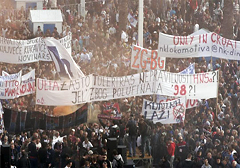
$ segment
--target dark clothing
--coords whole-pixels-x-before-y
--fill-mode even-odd
[[[18,157],[17,159],[18,156],[18,153],[16,149],[11,149],[11,164],[12,166],[16,166],[17,164]]]
[[[47,149],[45,148],[40,148],[38,152],[38,156],[40,164],[46,164],[47,160]]]
[[[137,128],[136,124],[134,120],[130,120],[127,125],[126,127],[129,128],[129,136],[137,136]]]
[[[22,156],[18,161],[17,166],[17,168],[30,168],[30,164],[28,158],[26,156]]]
[[[29,158],[37,158],[38,154],[37,152],[36,145],[34,142],[31,142],[28,146],[28,154]]]
[[[182,164],[182,168],[193,168],[194,166],[192,161],[187,159],[185,160],[184,160]]]
[[[170,168],[170,163],[167,161],[163,161],[165,162],[160,163],[160,168]]]

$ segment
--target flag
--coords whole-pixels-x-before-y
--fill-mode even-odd
[[[180,72],[178,73],[181,74],[195,74],[195,64],[190,64],[187,68]]]
[[[0,133],[4,133],[3,132],[5,128],[4,125],[3,114],[4,114],[1,102],[0,103]]]
[[[49,38],[45,38],[44,40],[54,63],[57,71],[59,74],[61,79],[66,79],[66,78],[70,79],[74,79],[79,78],[85,76],[71,56],[67,51],[63,45],[57,40],[51,37],[47,37]]]
[[[136,27],[137,26],[137,22],[138,22],[129,12],[128,16],[128,20],[133,27]]]

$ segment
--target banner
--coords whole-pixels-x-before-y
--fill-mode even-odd
[[[198,35],[182,36],[176,36],[159,33],[158,56],[161,57],[181,58],[198,57],[206,57],[210,56],[224,59],[235,60],[240,60],[240,42],[238,41],[227,39],[213,32],[209,32],[211,33],[206,33]]]
[[[4,93],[5,99],[13,99],[17,97],[24,96],[30,94],[35,93],[35,69],[33,69],[33,70],[26,74],[20,77],[22,79],[19,82],[20,85],[15,85],[15,87],[6,87]],[[2,75],[5,76],[9,76],[11,75],[4,71],[2,71]],[[18,75],[16,74],[10,74],[13,75]]]
[[[47,130],[52,129],[61,129],[66,128],[72,126],[76,126],[87,122],[87,117],[88,105],[86,104],[80,108],[76,111],[71,114],[64,116],[49,116],[41,112],[35,111],[32,112],[14,111],[10,109],[2,108],[5,113],[3,117],[5,123],[5,128],[8,132],[17,134],[26,131],[31,131],[39,129]]]
[[[133,45],[132,48],[131,63],[131,67],[132,69],[141,70],[139,69],[154,70],[156,69],[161,70],[165,70],[166,58],[164,57],[159,57],[158,55],[158,51],[156,50],[150,50],[143,48],[139,46]]]
[[[185,102],[185,98],[183,97],[168,101],[162,101],[161,103],[157,103],[150,101],[144,99],[143,102],[142,111],[142,115],[147,119],[153,121],[153,123],[161,122],[163,124],[171,124],[183,122],[185,118],[186,107]]]
[[[39,37],[31,39],[25,40],[21,40],[9,39],[2,37],[0,37],[0,62],[16,64],[22,64],[35,62],[42,61],[52,61],[51,57],[43,40],[43,38]],[[59,40],[62,45],[68,50],[69,54],[71,54],[71,43],[72,35],[71,33]]]
[[[19,96],[19,90],[21,83],[22,75],[22,71],[20,71],[20,72],[6,76],[0,76],[0,99],[13,99]]]
[[[157,94],[171,96],[179,97],[186,96],[187,99],[204,99],[215,98],[217,97],[218,77],[218,71],[209,72],[205,73],[191,74],[184,74],[172,73],[164,71],[157,70],[153,70],[148,72],[144,72],[127,76],[118,77],[114,77],[96,76],[91,75],[74,80],[58,81],[54,81],[43,79],[37,79],[37,83],[36,104],[43,105],[48,105],[52,106],[59,105],[71,105],[80,104],[88,102],[101,101],[137,96]]]
[[[131,25],[131,26],[136,27],[138,22],[133,16],[129,13],[127,17],[129,22]]]

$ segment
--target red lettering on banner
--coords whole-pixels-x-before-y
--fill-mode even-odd
[[[174,92],[174,95],[177,96],[178,94],[182,95],[186,95],[186,86],[185,85],[181,85],[180,88],[177,84],[176,86],[175,84],[174,89],[176,92]]]
[[[223,37],[222,37],[219,35],[215,33],[212,33],[211,37],[211,41],[216,44],[228,47],[231,46],[232,48],[236,48],[236,41],[234,40],[235,41],[228,39],[227,39]]]
[[[137,59],[138,61],[139,54],[141,50],[142,49],[135,46],[134,47],[134,51],[138,50],[136,56],[134,56],[134,61],[132,65],[132,67],[137,68],[139,68],[139,63],[137,66],[136,63]]]
[[[150,69],[154,70],[155,68],[156,70],[157,66],[161,69],[165,68],[164,67],[164,60],[161,60],[160,56],[158,59],[158,52],[156,50],[152,50],[151,54],[151,58]],[[155,58],[154,56],[155,54]]]
[[[199,35],[199,43],[207,43],[207,35],[209,34],[201,34],[203,35]]]
[[[147,49],[142,49],[141,54],[140,60],[141,68],[143,69],[147,68],[146,67],[147,62],[144,60],[143,62],[143,55],[144,53],[148,54],[148,53]]]
[[[190,44],[191,45],[194,39],[194,36],[189,36],[191,37],[187,36],[175,36],[174,35],[173,40],[174,45],[189,45]]]
[[[199,75],[195,74],[193,76],[194,83],[198,83],[198,76]]]
[[[53,89],[51,90],[55,90],[56,87],[58,91],[59,90],[60,90],[57,82],[55,81],[54,80]]]
[[[152,52],[151,52],[151,63],[150,63],[150,68],[153,70],[154,69],[157,67],[157,62],[156,60],[158,56],[158,54],[156,50],[152,50]],[[154,57],[154,54],[155,54],[155,57]],[[153,64],[154,64],[154,67],[153,67]],[[158,58],[159,60],[160,58]],[[155,62],[153,63],[153,62]]]
[[[209,83],[213,81],[208,75],[209,74],[195,74],[194,76],[193,74],[194,83],[198,84],[203,83]]]

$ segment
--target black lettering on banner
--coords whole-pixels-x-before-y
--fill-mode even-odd
[[[76,79],[75,82],[76,90],[80,89],[80,83],[78,79]]]
[[[169,119],[169,109],[167,115],[167,116],[163,117],[166,112],[164,111],[166,110],[162,110],[158,112],[157,111],[153,111],[151,118],[152,121],[155,117],[159,120],[166,119],[167,119],[168,116]]]
[[[62,86],[61,89],[62,90],[67,90],[69,89],[63,87],[66,86],[66,81],[62,81],[64,82],[60,85]]]
[[[151,103],[154,107],[154,103],[149,101],[145,101],[144,108],[145,109],[147,109],[149,105],[149,109],[152,109]]]
[[[70,91],[72,86],[73,90],[75,90],[75,87],[72,80],[70,80],[69,89]]]
[[[93,92],[94,88],[90,88],[90,100],[94,100],[93,96]]]
[[[77,91],[72,91],[73,94],[75,94],[74,98],[75,96],[75,101],[72,101],[73,104],[76,104],[77,102]]]
[[[78,91],[72,91],[73,94],[75,94],[74,98],[75,96],[75,101],[72,101],[73,104],[79,104],[84,102],[84,91],[82,90]]]

